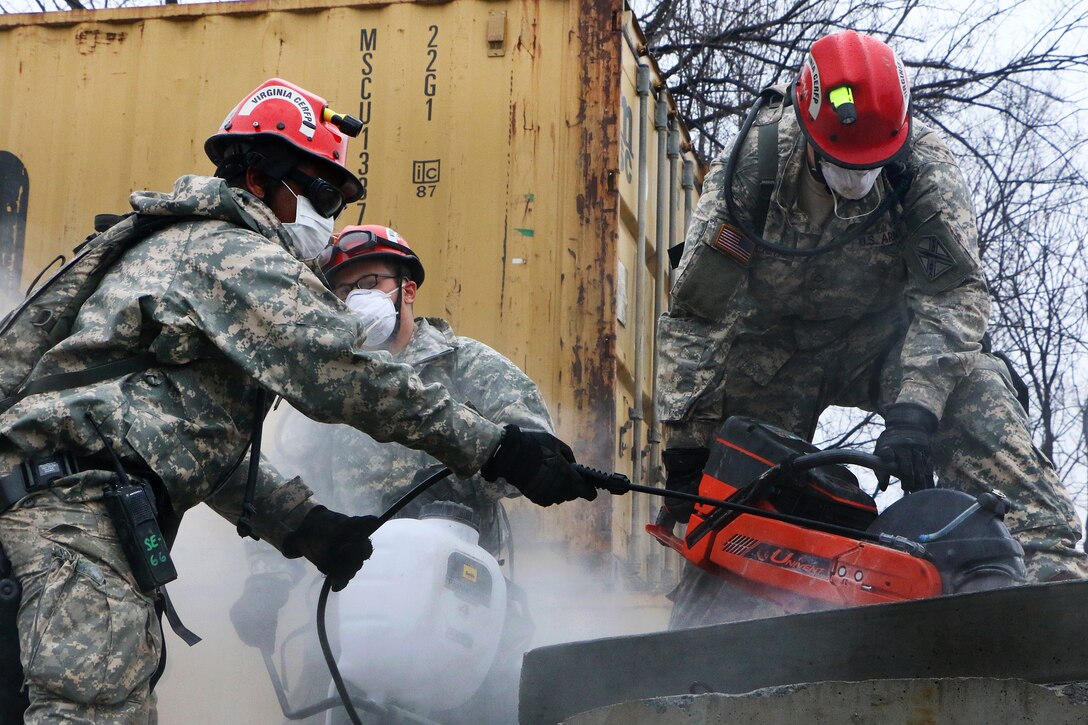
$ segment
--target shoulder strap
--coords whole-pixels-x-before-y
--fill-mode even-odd
[[[778,175],[778,134],[781,115],[779,114],[771,121],[758,126],[757,147],[757,155],[758,185],[753,215],[754,228],[762,235],[764,231],[770,203]],[[767,87],[761,93],[767,108],[783,107],[790,104],[789,96],[776,87]],[[744,139],[738,139],[738,143],[742,143]]]
[[[156,357],[150,351],[80,370],[53,374],[34,379],[14,394],[0,401],[0,410],[6,410],[19,401],[32,395],[85,386],[148,369],[156,364]]]
[[[777,156],[779,122],[781,117],[777,115],[775,119],[758,127],[757,146],[758,182],[755,198],[755,206],[752,211],[755,228],[762,235],[765,225],[771,198],[776,184],[778,160]],[[790,103],[789,96],[776,87],[764,88],[759,94],[766,107],[784,106]],[[682,241],[668,249],[668,258],[673,269],[679,268],[686,242]],[[748,134],[740,133],[734,141],[735,147],[744,143]]]
[[[269,410],[268,397],[264,388],[258,383],[254,404],[254,410],[249,449],[250,459],[241,513],[236,525],[236,530],[239,536],[243,538],[249,537],[259,541],[259,536],[253,533],[253,519],[257,512],[253,503],[255,497],[257,480],[259,475],[263,425],[264,420]]]
[[[753,215],[753,224],[762,236],[764,232],[771,198],[775,186],[777,174],[777,160],[778,120],[758,127],[757,147],[759,182]]]

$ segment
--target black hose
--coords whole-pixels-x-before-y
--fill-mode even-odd
[[[320,592],[317,610],[317,622],[318,636],[322,652],[342,703],[353,725],[362,725],[362,721],[354,707],[344,682],[340,673],[329,643],[325,621],[325,617],[327,601],[331,587],[331,579],[326,578]]]
[[[385,523],[391,519],[412,501],[428,489],[451,474],[450,468],[442,468],[415,486],[393,504],[384,512],[379,516],[379,526]]]
[[[286,698],[285,690],[276,670],[269,651],[262,649],[262,654],[283,714],[288,720],[301,720],[331,709],[341,706],[342,702],[339,697],[331,697],[293,711]],[[353,700],[353,703],[364,709],[372,710],[376,713],[381,713],[382,709],[371,702]]]
[[[797,525],[858,540],[885,543],[880,536],[847,527],[767,510],[725,500],[631,483],[626,477],[619,474],[607,474],[579,464],[574,464],[575,469],[596,487],[616,494],[630,491],[710,505],[718,509],[711,516],[720,515],[725,511],[732,511]],[[835,464],[855,464],[880,472],[896,473],[895,468],[875,455],[851,449],[834,449],[804,454],[770,468],[762,474],[753,485],[762,479],[780,475],[792,476],[802,471]],[[709,517],[704,524],[711,522]]]

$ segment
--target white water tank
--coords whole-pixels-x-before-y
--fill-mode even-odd
[[[479,536],[469,508],[452,502],[436,502],[423,508],[420,519],[393,519],[382,526],[372,537],[374,553],[338,598],[340,655],[338,663],[343,679],[361,689],[368,697],[380,703],[387,702],[421,714],[449,709],[465,703],[480,687],[494,659],[504,623],[506,607],[506,584],[496,559],[478,545]]]

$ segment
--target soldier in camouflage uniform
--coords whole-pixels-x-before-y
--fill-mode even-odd
[[[394,361],[410,365],[425,384],[440,383],[458,401],[498,424],[515,424],[525,429],[552,432],[550,415],[536,384],[508,359],[478,340],[456,335],[447,321],[437,317],[414,317],[414,301],[426,275],[422,263],[403,236],[381,225],[347,226],[318,259],[332,290],[356,313],[368,334],[367,345],[390,352]],[[352,513],[379,514],[406,494],[413,484],[442,465],[431,455],[396,444],[381,443],[353,427],[313,422],[290,406],[282,406],[268,419],[269,457],[284,474],[300,474],[323,500]],[[243,642],[267,649],[275,647],[279,606],[283,606],[303,575],[299,568],[275,555],[271,548],[256,542],[246,548],[254,574],[247,580],[241,599],[231,608],[231,617]],[[434,485],[401,512],[412,517],[429,501],[453,501],[472,508],[480,535],[480,545],[498,558],[502,544],[502,499],[519,495],[518,490],[503,481],[488,482],[479,475],[462,479],[448,478]],[[330,680],[313,637],[311,646],[289,698],[298,708],[325,698]],[[506,642],[518,658],[527,642]],[[312,722],[324,722],[323,714]]]
[[[995,487],[1009,496],[1015,506],[1005,523],[1023,545],[1031,582],[1086,576],[1084,557],[1074,549],[1081,529],[1069,497],[1048,460],[1034,446],[1004,362],[981,350],[991,302],[978,258],[976,225],[970,194],[956,161],[935,133],[909,116],[909,83],[891,48],[873,38],[846,30],[815,43],[791,93],[792,107],[780,96],[759,109],[751,132],[739,140],[731,179],[729,151],[713,162],[689,228],[668,311],[660,320],[658,346],[660,357],[659,404],[668,442],[664,456],[669,489],[695,491],[711,439],[726,416],[743,415],[761,418],[811,440],[821,413],[832,404],[879,412],[886,422],[874,452],[899,466],[904,491],[932,485],[934,466],[942,484],[975,495]],[[749,616],[765,611],[738,593],[736,611],[712,612],[690,592],[721,586],[690,570],[675,596],[674,625]],[[760,173],[759,135],[767,133],[774,174]],[[686,520],[691,508],[669,503],[679,520]],[[761,200],[760,182],[771,182]]]
[[[381,354],[362,352],[359,324],[307,266],[327,242],[334,215],[362,193],[359,181],[342,166],[347,142],[323,99],[276,78],[245,97],[205,146],[221,178],[184,176],[170,193],[134,192],[131,206],[144,215],[175,218],[177,222],[137,243],[109,271],[79,311],[70,335],[40,359],[33,377],[77,370],[148,351],[155,359],[148,369],[91,384],[28,396],[0,415],[0,471],[5,495],[21,483],[26,494],[0,505],[0,539],[24,588],[18,620],[22,662],[31,699],[25,722],[120,724],[156,722],[150,682],[159,660],[161,636],[153,592],[140,592],[103,503],[103,486],[117,477],[106,451],[110,448],[132,475],[148,479],[156,491],[160,510],[176,514],[205,501],[230,521],[238,521],[244,498],[245,454],[258,410],[258,389],[271,391],[318,421],[351,423],[378,439],[424,449],[465,478],[483,469],[488,479],[504,478],[541,505],[593,494],[570,467],[570,449],[553,437],[500,427]],[[341,589],[369,556],[374,519],[337,514],[312,502],[309,488],[262,465],[253,500],[252,530],[289,557],[306,556]],[[39,488],[23,475],[23,461],[74,459],[80,470]]]
[[[345,228],[319,260],[333,292],[359,314],[362,325],[387,324],[388,338],[367,343],[390,353],[395,361],[410,365],[425,383],[440,383],[457,400],[498,424],[514,423],[524,429],[553,432],[548,409],[535,383],[512,362],[482,342],[455,334],[447,321],[437,317],[414,317],[414,302],[424,279],[424,266],[405,239],[392,230],[379,224]],[[274,414],[276,438],[284,444],[273,458],[282,471],[298,471],[322,497],[354,513],[380,513],[407,492],[417,475],[441,465],[432,455],[395,444],[382,444],[351,426],[314,423],[289,407]],[[481,545],[495,555],[499,555],[498,504],[505,497],[518,496],[517,490],[502,481],[489,482],[478,476],[462,479],[447,479],[427,491],[423,500],[450,500],[472,507],[481,533]],[[382,337],[384,330],[371,335],[368,340]]]

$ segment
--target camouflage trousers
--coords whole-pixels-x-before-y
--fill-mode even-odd
[[[152,599],[138,592],[104,505],[93,497],[101,485],[51,489],[31,496],[0,516],[0,538],[24,590],[18,618],[21,657],[31,702],[24,719],[28,725],[153,725],[157,720],[149,682],[160,657],[161,632]],[[72,478],[102,475],[98,471]]]
[[[1075,547],[1081,535],[1081,525],[1068,493],[1058,480],[1053,466],[1031,441],[1026,413],[1017,400],[1003,362],[985,353],[976,368],[958,382],[948,400],[937,432],[933,437],[934,462],[940,485],[976,496],[995,488],[1007,495],[1015,509],[1005,517],[1005,523],[1024,548],[1029,583],[1068,578],[1088,578],[1088,558]],[[770,362],[758,358],[758,350],[741,340],[733,345],[725,371],[725,414],[757,417],[811,440],[821,413],[832,405],[879,411],[897,399],[901,377],[899,341],[859,333],[836,344],[794,353],[786,359]],[[673,626],[687,626],[777,614],[764,602],[689,565],[674,595]],[[729,610],[715,613],[699,611],[713,601]]]

